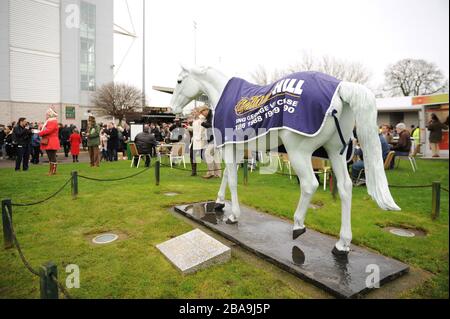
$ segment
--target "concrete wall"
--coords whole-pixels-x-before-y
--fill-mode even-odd
[[[416,112],[378,112],[378,121],[377,119],[378,126],[380,126],[384,124],[389,124],[394,126],[399,123],[395,123],[393,122],[397,122],[392,120],[392,118],[391,114],[396,113],[403,114],[403,121],[408,129],[409,129],[411,125],[419,126],[419,111]]]
[[[407,128],[409,129],[411,125],[414,125],[416,127],[420,126],[419,125],[419,112],[405,112],[404,117],[404,123],[405,123]]]
[[[9,65],[10,64],[9,59],[9,1],[2,0],[0,3],[0,101],[10,101]],[[0,110],[0,123],[6,111],[1,109]]]
[[[42,101],[43,103],[34,103],[39,100],[18,99],[12,102],[11,88],[10,29],[10,0],[0,0],[0,124],[7,124],[21,116],[25,116],[31,121],[42,121],[46,111],[52,102],[60,115],[59,119],[62,123],[74,124],[80,127],[82,120],[87,119],[86,114],[87,109],[93,109],[91,101],[92,92],[80,91],[80,38],[79,27],[66,24],[68,16],[72,13],[67,6],[74,5],[80,7],[80,0],[51,0],[49,1],[60,5],[58,21],[50,21],[52,29],[55,24],[59,25],[60,35],[48,38],[37,39],[48,32],[39,33],[39,37],[33,37],[29,41],[23,42],[27,45],[31,43],[36,45],[25,49],[40,50],[42,43],[54,40],[58,47],[55,53],[60,54],[57,70],[61,75],[56,86],[52,84],[52,89],[58,88],[58,101],[48,100]],[[97,88],[113,80],[113,43],[114,39],[113,28],[113,0],[83,0],[96,5],[96,82]],[[29,31],[22,28],[22,23],[16,24],[17,41],[25,41],[36,29]],[[65,119],[65,106],[75,106],[76,119]],[[46,73],[41,70],[34,72],[30,69],[28,73],[14,72],[15,77],[23,73],[35,77]],[[39,86],[36,84],[27,84],[32,88]],[[36,2],[31,5],[42,5],[43,3]],[[44,86],[49,81],[40,81]],[[18,0],[24,3],[29,0]],[[30,8],[22,8],[28,12]],[[24,81],[15,81],[20,84]]]
[[[61,99],[60,94],[60,11],[59,4],[55,2],[42,2],[26,0],[9,1],[9,10],[10,62],[10,100],[18,102],[41,103],[59,103]]]
[[[377,124],[378,122],[378,127],[385,124],[390,124],[389,113],[381,112],[378,113],[378,117]]]
[[[79,65],[80,47],[79,26],[72,24],[77,21],[72,20],[73,12],[71,6],[75,6],[79,7],[80,0],[61,0],[61,75],[61,103],[80,105],[80,86]]]
[[[0,124],[10,125],[12,121],[16,121],[21,117],[25,117],[31,122],[45,122],[45,113],[50,105],[46,103],[32,103],[4,101],[0,101]],[[59,107],[57,104],[55,107],[59,113]]]
[[[9,101],[0,101],[0,124],[4,125],[8,125],[12,122],[11,111],[11,106]]]

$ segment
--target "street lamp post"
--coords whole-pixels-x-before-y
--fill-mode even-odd
[[[146,104],[146,54],[146,9],[145,0],[143,0],[143,70],[142,89],[143,93],[142,98],[142,107],[144,108]]]
[[[194,19],[193,23],[194,31],[194,66],[198,65],[197,64],[197,23]],[[194,106],[196,109],[197,105],[197,101],[195,98],[194,102]]]

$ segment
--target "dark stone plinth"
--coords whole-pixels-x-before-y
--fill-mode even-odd
[[[410,268],[406,264],[353,245],[348,257],[337,257],[331,253],[337,239],[309,229],[297,239],[292,239],[293,225],[287,221],[278,218],[241,205],[242,214],[238,224],[232,225],[226,224],[227,217],[231,210],[229,201],[222,212],[214,212],[214,202],[175,206],[175,211],[196,221],[263,258],[309,282],[325,290],[339,298],[355,298],[360,297],[371,289],[367,287],[366,281],[369,275],[373,273],[373,265],[377,265],[379,269],[380,286],[408,272]]]

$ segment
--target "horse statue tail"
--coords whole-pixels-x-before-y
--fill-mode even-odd
[[[381,209],[386,210],[401,210],[392,197],[389,189],[382,158],[382,153],[377,124],[377,115],[376,100],[374,94],[367,88],[362,85],[354,83],[342,82],[339,90],[340,96],[344,102],[348,103],[355,116],[358,139],[364,154],[364,164],[367,189],[368,193]]]

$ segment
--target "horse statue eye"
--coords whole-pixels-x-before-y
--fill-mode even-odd
[[[180,84],[182,83],[182,80],[178,80],[177,83]]]

